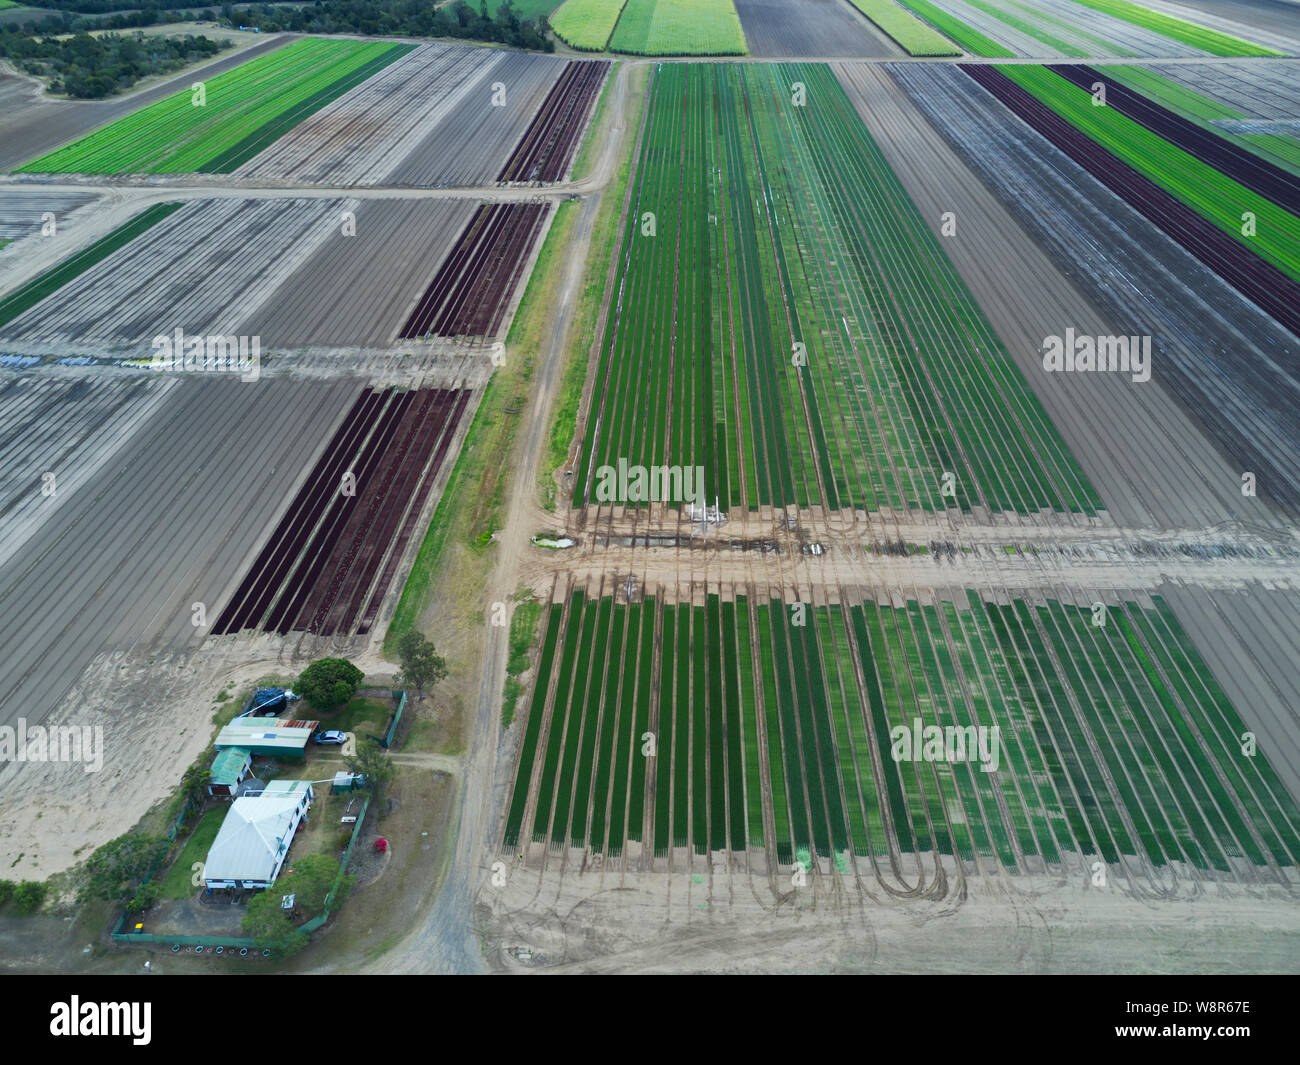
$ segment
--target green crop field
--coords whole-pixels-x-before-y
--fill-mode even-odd
[[[612,51],[640,55],[744,55],[747,51],[743,30],[732,0],[627,0],[609,46]]]
[[[975,8],[1067,56],[1078,57],[1087,57],[1090,53],[1066,42],[1027,18],[1014,14],[984,0],[966,0]]]
[[[1241,753],[1242,722],[1163,600],[1114,602],[1100,627],[1091,609],[1048,599],[998,604],[978,595],[884,607],[869,599],[820,607],[709,594],[703,605],[622,602],[575,593],[550,607],[540,675],[533,695],[503,841],[512,850],[529,841],[619,855],[633,841],[661,856],[678,847],[701,853],[766,848],[785,866],[803,852],[837,860],[932,852],[1017,871],[1096,856],[1135,875],[1179,862],[1209,873],[1247,865],[1293,867],[1300,856],[1300,812],[1263,756]],[[985,728],[983,755],[973,742],[963,757],[910,758],[898,732],[913,733],[919,724],[975,738]]]
[[[587,51],[604,51],[622,12],[626,0],[566,0],[550,17],[550,24],[556,35],[576,49]]]
[[[601,350],[574,494],[576,507],[598,501],[599,468],[630,464],[703,468],[706,498],[739,507],[793,504],[872,510],[971,508],[1032,513],[1043,508],[1094,514],[1101,503],[945,254],[940,239],[909,199],[833,74],[823,65],[671,64],[657,73],[615,281],[617,295]],[[801,85],[804,105],[791,101]]]
[[[1221,229],[1272,262],[1296,280],[1300,280],[1300,218],[1172,144],[1111,107],[1094,107],[1091,94],[1040,65],[999,65],[998,69],[1116,156],[1172,193]],[[1256,234],[1246,238],[1242,233],[1244,212],[1252,212],[1256,218]]]
[[[962,51],[941,35],[898,6],[893,0],[851,0],[854,6],[886,34],[913,56],[939,56],[960,55]]]
[[[1082,5],[1145,28],[1218,56],[1275,56],[1281,53],[1169,15],[1163,14],[1124,0],[1075,0]]]
[[[203,106],[196,106],[190,89],[160,100],[19,168],[19,172],[112,174],[133,173],[230,173],[289,129],[415,47],[411,45],[309,37],[253,59],[206,82]]]
[[[945,36],[955,42],[972,55],[987,57],[1014,57],[1015,53],[994,41],[927,0],[899,0],[900,4],[914,12]]]
[[[180,203],[153,204],[121,226],[11,293],[0,300],[0,325],[6,324],[90,268],[181,207]]]
[[[561,0],[511,0],[512,10],[516,17],[522,19],[533,19],[548,16],[559,6]],[[506,0],[486,0],[488,16],[495,18]],[[474,10],[479,10],[478,4],[474,4]]]
[[[1136,65],[1109,65],[1096,67],[1099,71],[1170,109],[1180,113],[1209,131],[1265,158],[1275,164],[1294,171],[1300,169],[1300,140],[1284,134],[1261,134],[1239,133],[1215,124],[1221,120],[1243,120],[1248,116],[1213,99],[1152,71]]]

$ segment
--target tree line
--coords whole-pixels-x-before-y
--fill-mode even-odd
[[[40,37],[3,27],[0,31],[0,55],[6,58],[20,71],[49,80],[50,91],[82,99],[99,99],[124,91],[141,79],[168,73],[209,57],[230,46],[230,41],[215,41],[203,36],[168,37],[111,33],[96,37],[83,31],[64,38]]]

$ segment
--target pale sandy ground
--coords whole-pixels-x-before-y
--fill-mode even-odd
[[[1300,970],[1300,910],[1277,895],[1212,885],[1189,898],[1137,898],[1113,880],[1106,889],[1094,888],[1083,870],[1069,879],[990,877],[966,882],[967,893],[901,901],[841,887],[840,878],[812,876],[807,887],[740,876],[643,874],[604,884],[598,874],[558,876],[517,868],[500,890],[486,880],[478,898],[478,924],[484,929],[489,966],[500,970],[591,973],[768,972],[1066,973],[1293,972]]]

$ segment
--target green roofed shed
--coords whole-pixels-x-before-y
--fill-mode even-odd
[[[208,788],[209,795],[231,795],[251,770],[251,753],[247,748],[231,747],[220,751],[215,757],[211,767]]]

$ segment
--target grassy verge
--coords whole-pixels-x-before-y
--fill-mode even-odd
[[[559,491],[554,475],[567,459],[573,439],[589,362],[588,356],[595,340],[600,308],[603,301],[607,278],[634,152],[625,152],[612,183],[606,191],[595,221],[587,269],[579,302],[572,322],[570,339],[553,408],[553,416],[544,456],[538,471],[538,487],[541,503],[549,512],[556,509]],[[646,71],[637,71],[631,76],[637,80],[628,88],[634,98],[645,88]],[[592,131],[600,131],[601,127],[593,123]]]
[[[536,357],[548,326],[566,250],[580,204],[575,200],[559,204],[507,337],[505,361],[487,385],[448,482],[423,541],[385,637],[384,654],[394,658],[399,637],[414,628],[427,607],[449,543],[458,543],[480,557],[490,550],[489,534],[500,526],[511,456],[520,418],[528,402]]]
[[[179,900],[189,897],[196,889],[192,883],[192,867],[195,862],[203,864],[230,807],[222,805],[207,810],[202,816],[160,883],[159,890],[163,898]]]
[[[180,207],[179,203],[151,205],[130,221],[31,281],[0,301],[0,325],[6,324],[123,246]]]

